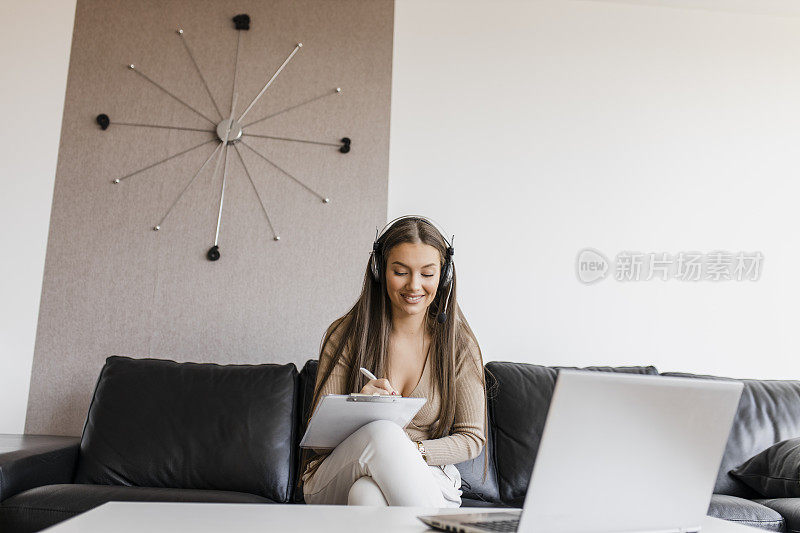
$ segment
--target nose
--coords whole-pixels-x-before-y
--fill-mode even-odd
[[[408,286],[408,290],[415,292],[420,291],[422,287],[421,278],[421,273],[415,273],[409,276]]]

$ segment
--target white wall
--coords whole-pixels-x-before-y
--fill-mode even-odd
[[[75,5],[75,0],[32,0],[17,2],[3,0],[0,4],[0,155],[0,224],[4,259],[0,263],[0,291],[3,301],[0,311],[0,433],[22,433],[24,424],[40,297],[44,262],[66,83]]]
[[[389,218],[408,212],[428,213],[455,234],[461,304],[482,345],[486,359],[572,365],[605,364],[654,364],[661,370],[679,370],[745,377],[800,378],[797,296],[800,282],[793,269],[800,264],[797,159],[800,136],[800,24],[797,7],[787,2],[680,1],[665,9],[655,0],[616,2],[474,0],[401,0],[396,3],[389,197]],[[587,287],[575,275],[575,255],[584,247],[595,247],[613,258],[618,252],[759,251],[765,255],[761,280],[754,282],[620,282],[609,279]]]
[[[793,158],[800,135],[800,20],[791,1],[682,0],[660,9],[657,0],[601,2],[478,0],[398,0],[396,7],[389,215],[421,211],[441,220],[456,236],[461,301],[488,358],[551,364],[652,363],[662,368],[743,376],[800,378],[796,336],[798,280],[792,269],[800,260],[793,236],[798,223],[794,199],[798,190]],[[34,343],[75,1],[0,2],[0,162],[1,227],[6,257],[0,264],[0,432],[22,432]],[[766,254],[762,279],[753,283],[620,283],[609,279],[590,287],[579,284],[574,273],[575,253],[588,245],[612,255],[620,251],[759,250]]]

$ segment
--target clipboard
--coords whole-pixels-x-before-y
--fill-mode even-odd
[[[426,402],[426,398],[368,395],[359,394],[341,395],[331,395],[323,396],[314,412],[300,444],[300,448],[332,449],[356,431],[368,423],[379,420],[390,420],[404,429]]]

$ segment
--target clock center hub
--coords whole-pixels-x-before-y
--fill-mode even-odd
[[[225,138],[229,123],[230,123],[230,131],[227,137],[228,139],[228,144],[232,144],[237,141],[239,141],[242,135],[242,126],[234,119],[231,124],[230,119],[225,119],[219,123],[216,129],[216,133],[219,140],[223,142]]]

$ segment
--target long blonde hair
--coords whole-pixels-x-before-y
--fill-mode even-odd
[[[373,278],[370,265],[366,267],[361,294],[351,309],[331,324],[322,341],[320,351],[320,364],[311,406],[306,416],[311,417],[320,398],[322,389],[339,361],[347,354],[350,358],[345,393],[359,392],[367,380],[359,371],[360,366],[370,369],[377,375],[385,375],[387,364],[389,337],[391,330],[391,304],[386,287],[386,260],[392,248],[402,243],[427,244],[437,249],[440,255],[440,277],[448,244],[442,235],[430,221],[421,217],[405,217],[392,224],[378,239],[380,274],[378,282]],[[457,274],[453,263],[451,286],[445,290],[440,286],[426,313],[425,324],[432,340],[430,350],[432,378],[441,396],[439,413],[431,435],[432,440],[449,435],[455,418],[456,398],[455,384],[457,372],[463,364],[471,365],[481,381],[486,399],[486,386],[482,355],[477,339],[460,309],[457,299]],[[333,348],[330,362],[323,368],[322,356],[335,334],[340,341]],[[437,316],[443,309],[449,291],[450,302],[444,323],[438,323]],[[303,453],[302,473],[311,459],[310,453]],[[484,480],[488,469],[488,454],[484,456]],[[474,352],[470,348],[473,343],[477,350],[477,358],[469,356]],[[487,440],[489,428],[485,423],[484,430]],[[488,421],[484,411],[484,422]]]
[[[448,244],[436,228],[425,218],[409,217],[398,220],[385,231],[378,241],[380,257],[380,281],[375,281],[368,265],[365,274],[361,294],[352,308],[329,328],[323,340],[320,352],[321,356],[332,336],[341,328],[341,340],[333,351],[331,359],[325,368],[319,367],[318,372],[322,372],[322,378],[317,380],[311,412],[319,399],[320,392],[336,364],[346,352],[351,359],[344,392],[359,392],[367,380],[359,372],[360,366],[370,369],[377,375],[386,375],[388,346],[391,329],[391,305],[386,287],[385,261],[391,249],[402,243],[423,243],[434,247],[440,252],[440,267],[444,267],[444,260]],[[485,388],[483,364],[477,340],[457,302],[457,275],[453,264],[451,287],[438,290],[426,313],[425,326],[431,337],[431,360],[432,378],[441,395],[440,410],[430,438],[438,438],[448,435],[452,427],[455,414],[455,378],[461,364],[473,364]],[[458,356],[467,354],[472,343],[478,347],[478,360],[458,361]],[[449,293],[450,299],[445,323],[438,323],[436,319]]]

